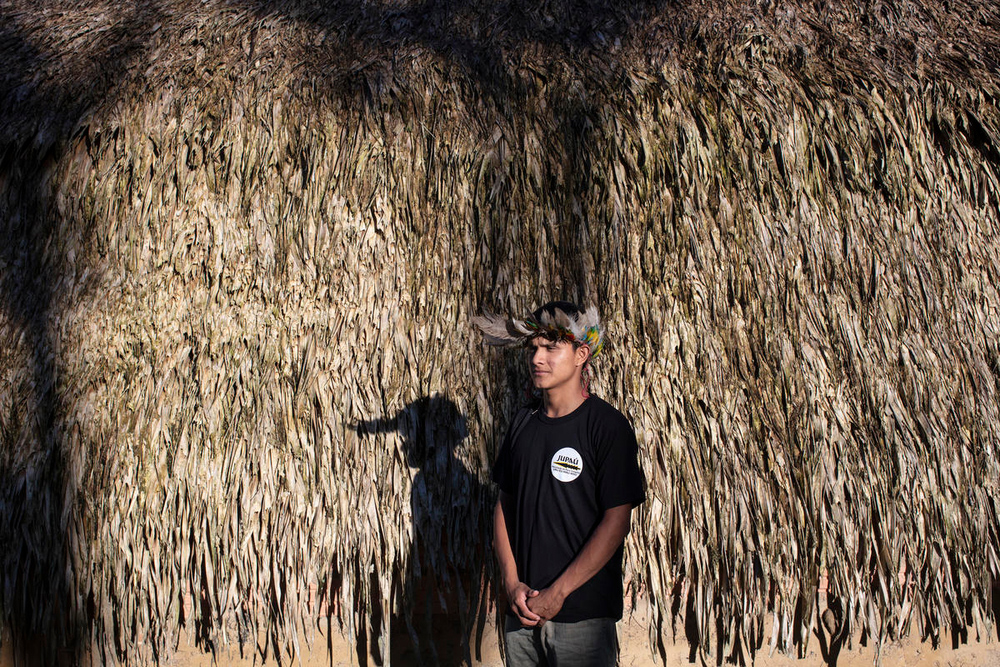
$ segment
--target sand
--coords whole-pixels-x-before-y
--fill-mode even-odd
[[[995,637],[988,641],[973,641],[952,649],[950,637],[944,636],[942,642],[946,646],[934,649],[929,642],[920,642],[918,637],[910,637],[883,647],[880,662],[881,667],[1000,667],[1000,644]],[[676,645],[668,642],[666,663],[652,656],[649,648],[647,624],[642,615],[636,614],[618,625],[621,644],[621,667],[638,667],[703,665],[700,660],[689,661],[689,647],[681,637]],[[332,638],[332,656],[326,651],[327,639],[317,632],[314,648],[294,663],[303,667],[347,667],[358,664],[355,647],[343,637],[336,635]],[[755,665],[759,667],[820,667],[825,665],[818,642],[814,640],[809,643],[808,655],[801,659],[776,653],[769,657],[766,648],[756,656]],[[870,667],[875,664],[875,652],[872,646],[863,647],[854,642],[853,648],[842,649],[837,663],[838,667]],[[166,663],[169,667],[208,667],[212,664],[211,657],[195,647],[182,646],[173,658]],[[481,659],[473,663],[485,667],[503,667],[497,643],[495,628],[490,623],[483,636]],[[238,652],[223,652],[218,657],[218,664],[236,667],[249,667],[261,664],[259,657],[240,658]],[[398,667],[409,667],[420,664],[410,654],[394,657],[392,664]],[[714,656],[706,663],[709,667],[716,664]],[[267,664],[278,664],[271,658]]]
[[[885,667],[1000,667],[1000,643],[995,636],[981,642],[970,638],[970,643],[953,648],[950,637],[943,636],[943,646],[936,649],[914,636],[882,647],[880,666]],[[643,615],[636,613],[619,624],[622,667],[677,667],[704,664],[699,660],[690,663],[688,646],[682,638],[675,644],[668,642],[665,663],[652,655],[649,649],[647,623]],[[307,667],[348,667],[359,664],[356,646],[336,632],[329,639],[317,630],[311,650],[303,638],[300,643],[303,653],[297,660],[283,659],[280,664]],[[825,665],[818,642],[814,640],[809,643],[809,653],[803,660],[779,654],[768,656],[766,649],[758,654],[754,664],[758,667],[820,667]],[[163,664],[167,667],[213,667],[213,655],[183,639],[176,652]],[[241,657],[238,647],[218,651],[214,665],[237,667],[256,667],[262,665],[279,665],[272,655],[263,664],[260,655],[246,653]],[[843,648],[837,663],[839,667],[870,667],[876,663],[873,646],[864,647],[855,642],[852,648]],[[484,632],[479,659],[474,664],[490,667],[502,667],[495,628],[491,622]],[[0,667],[35,666],[30,662],[14,662],[8,637],[5,632],[0,647]],[[397,656],[395,650],[392,663],[397,667],[409,667],[421,664],[410,651]],[[713,656],[705,665],[711,667],[717,663]],[[443,663],[455,666],[455,661]]]

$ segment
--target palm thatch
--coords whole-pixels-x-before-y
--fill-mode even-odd
[[[1000,109],[1000,8],[991,2],[786,2],[392,2],[260,0],[150,0],[137,3],[1,0],[0,13],[0,611],[16,642],[48,659],[141,662],[166,658],[186,633],[214,651],[229,645],[280,657],[296,654],[321,617],[387,657],[392,618],[419,630],[420,596],[408,578],[430,576],[468,636],[485,607],[480,592],[486,542],[487,471],[524,379],[517,356],[484,349],[467,322],[478,311],[521,313],[554,296],[598,303],[611,333],[595,388],[629,415],[638,431],[650,493],[627,544],[632,592],[653,604],[652,645],[659,649],[681,632],[705,656],[748,658],[762,648],[801,652],[814,634],[830,655],[859,632],[877,643],[909,633],[989,636],[997,621],[1000,407]]]

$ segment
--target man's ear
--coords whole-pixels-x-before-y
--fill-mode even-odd
[[[580,345],[575,349],[576,365],[580,366],[584,365],[589,359],[591,355],[591,351],[589,345]]]

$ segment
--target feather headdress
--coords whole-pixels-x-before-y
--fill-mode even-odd
[[[591,351],[591,357],[597,356],[603,347],[604,337],[597,309],[592,306],[584,310],[569,302],[558,301],[546,304],[524,319],[506,318],[486,312],[482,315],[473,317],[471,322],[481,330],[487,343],[491,345],[510,345],[522,343],[537,336],[553,337],[588,346]]]

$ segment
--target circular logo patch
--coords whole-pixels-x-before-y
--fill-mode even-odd
[[[569,482],[575,480],[581,473],[583,469],[583,461],[581,456],[575,449],[566,447],[556,452],[551,461],[551,471],[553,476],[561,482]]]

